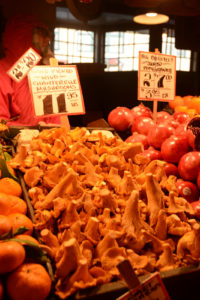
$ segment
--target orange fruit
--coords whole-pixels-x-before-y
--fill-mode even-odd
[[[18,234],[20,235],[16,235],[15,238],[18,239],[22,240],[22,242],[19,242],[23,245],[26,244],[25,241],[29,241],[37,245],[38,246],[40,245],[38,241],[32,236],[25,234]]]
[[[186,112],[191,118],[195,116],[194,115],[198,114],[197,113],[196,109],[190,108],[188,108]]]
[[[51,279],[45,268],[41,265],[36,263],[24,263],[18,268],[10,274],[8,276],[6,282],[6,286],[8,294],[12,300],[45,300],[49,294],[51,289]]]
[[[10,231],[11,229],[11,222],[7,216],[1,215],[0,216],[0,236]]]
[[[191,100],[193,97],[192,95],[188,95],[183,97],[184,103],[184,105],[188,106],[189,108]]]
[[[7,194],[16,196],[20,197],[22,193],[22,189],[20,184],[16,181],[14,179],[7,177],[5,177],[0,179],[0,192],[6,193]]]
[[[193,106],[191,108],[195,109],[197,112],[198,113],[200,113],[200,97],[194,97],[193,96],[192,101]]]
[[[180,96],[175,96],[175,97],[173,101],[169,101],[168,103],[170,108],[174,109],[177,105],[184,105],[184,101],[182,97]]]
[[[26,215],[18,213],[12,213],[14,214],[9,214],[8,217],[11,222],[12,227],[13,229],[13,233],[20,227],[24,226],[29,229],[24,234],[31,235],[33,231],[33,223],[30,218],[29,219]]]
[[[10,195],[5,194],[0,192],[0,214],[7,215],[13,213],[19,213],[26,214],[27,212],[27,206],[26,202],[22,199],[16,196]]]
[[[177,105],[176,107],[175,105],[174,111],[177,112],[186,112],[188,109],[188,107],[184,105]]]
[[[3,286],[3,284],[1,280],[0,281],[0,300],[4,299],[3,298],[4,291]]]
[[[15,269],[22,264],[25,258],[25,250],[23,246],[19,243],[15,241],[1,241],[0,244],[0,274],[2,274],[13,271]]]

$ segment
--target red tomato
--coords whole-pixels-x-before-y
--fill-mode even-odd
[[[197,178],[196,183],[197,181],[197,185],[200,191],[200,173],[199,171]]]
[[[176,112],[173,114],[173,118],[180,123],[183,124],[187,123],[190,119],[189,113],[188,115],[186,112]]]
[[[147,135],[149,131],[154,126],[154,122],[151,118],[142,116],[141,116],[139,117],[138,117],[134,119],[132,124],[131,131],[132,133],[136,131],[137,132],[142,134]]]
[[[134,118],[141,116],[143,116],[147,117],[152,118],[153,115],[151,109],[142,104],[139,104],[139,105],[132,108],[131,110]]]
[[[176,128],[180,125],[179,122],[178,122],[172,118],[168,118],[170,119],[165,120],[162,122],[159,123],[162,124],[166,126],[170,126],[171,127]]]
[[[125,142],[130,143],[134,143],[141,142],[143,145],[145,150],[146,149],[147,149],[149,145],[148,144],[147,140],[147,136],[146,136],[142,134],[137,133],[133,133],[133,135],[129,136],[125,141]]]
[[[176,186],[180,196],[183,197],[189,202],[197,201],[199,197],[199,191],[196,185],[193,183],[189,181],[185,181],[181,179],[178,179],[176,183]]]
[[[174,134],[178,136],[179,135],[183,135],[187,136],[187,124],[180,124],[175,130]]]
[[[187,124],[180,124],[175,130],[174,134],[177,136],[187,139],[189,147],[193,149],[193,150],[195,149],[194,146],[194,142],[195,136],[193,134],[191,130],[187,130]]]
[[[166,162],[177,163],[183,155],[189,151],[189,148],[187,140],[185,137],[178,136],[172,135],[163,142],[161,146],[161,153],[163,158]]]
[[[170,163],[166,163],[166,165],[164,167],[165,172],[167,176],[167,177],[171,175],[178,176],[178,167],[174,164]]]
[[[132,116],[131,110],[125,107],[117,107],[111,111],[108,116],[108,121],[109,125],[118,131],[124,131],[128,129],[132,124],[133,117]]]
[[[195,151],[191,151],[183,155],[180,159],[178,164],[178,168],[179,174],[182,179],[192,181],[197,179],[198,174],[200,171],[200,152]]]
[[[200,218],[200,199],[197,201],[195,201],[190,203],[194,209],[196,213],[196,215],[198,218],[199,220]]]
[[[151,159],[149,160],[162,160],[162,156],[160,151],[155,149],[156,148],[154,148],[150,146],[148,149],[144,150],[145,151],[141,154],[143,155],[149,158]]]
[[[195,150],[195,136],[192,132],[192,130],[188,129],[187,131],[188,139],[188,143],[190,147],[194,150]]]
[[[162,124],[155,124],[148,133],[147,138],[149,145],[150,145],[157,149],[160,149],[162,144],[164,141],[166,139],[174,133],[174,128],[173,128],[169,126],[168,127]]]
[[[168,112],[164,111],[159,111],[161,112],[157,112],[156,117],[156,123],[159,124],[163,122],[172,118],[172,117]]]

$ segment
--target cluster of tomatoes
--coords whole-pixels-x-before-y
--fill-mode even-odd
[[[187,126],[193,116],[184,111],[175,111],[171,114],[166,111],[157,112],[156,116],[153,116],[151,109],[142,104],[140,104],[131,109],[124,107],[117,107],[111,111],[108,116],[108,121],[109,125],[119,132],[125,131],[132,132],[130,136],[126,137],[125,141],[134,143],[137,142],[141,142],[144,146],[144,150],[143,154],[152,160],[157,159],[166,161],[165,171],[167,176],[172,175],[177,176],[176,184],[180,195],[188,200],[199,212],[200,217],[200,202],[199,198],[200,194],[200,152],[195,149],[195,136],[191,130],[188,130]]]

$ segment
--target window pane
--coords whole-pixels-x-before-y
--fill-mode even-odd
[[[127,71],[138,70],[138,61],[139,51],[149,51],[149,30],[143,30],[136,32],[132,31],[118,32],[106,32],[105,37],[105,63],[108,67],[104,71]]]
[[[180,63],[181,61],[179,57],[177,57],[176,60],[176,70],[180,70]]]
[[[112,45],[110,44],[114,44],[117,45],[119,42],[119,32],[110,32],[106,33],[106,45],[108,44]]]
[[[125,58],[121,58],[120,61],[120,65],[119,63],[120,69],[118,70],[123,71],[129,71],[133,70],[133,58],[127,58],[129,59]]]
[[[134,61],[134,70],[138,70],[139,59],[137,58],[135,58]]]
[[[118,57],[119,47],[117,46],[109,46],[104,50],[106,50],[105,57]]]
[[[181,70],[185,71],[189,71],[190,69],[190,60],[186,58],[182,58],[184,59],[181,59]]]
[[[185,71],[190,71],[190,67],[191,61],[190,63],[191,56],[191,52],[190,50],[178,49],[175,48],[175,31],[176,30],[164,28],[166,29],[163,29],[162,40],[162,53],[169,55],[175,55],[176,57],[176,70]]]
[[[54,54],[67,54],[67,43],[65,42],[58,42],[60,41],[56,42],[55,40],[56,48],[54,48]]]
[[[149,34],[144,34],[136,33],[135,36],[135,43],[141,43],[139,44],[145,43],[149,43]]]
[[[129,31],[127,31],[126,33],[125,31],[124,38],[124,44],[133,44],[134,40],[134,33]]]
[[[94,62],[94,32],[90,31],[85,31],[73,29],[61,28],[55,28],[54,49],[55,56],[58,60],[63,62],[63,58],[65,57],[65,62],[67,59],[67,63],[92,62]]]

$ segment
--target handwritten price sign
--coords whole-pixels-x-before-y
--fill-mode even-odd
[[[50,115],[55,114],[65,114],[69,115],[84,114],[85,112],[83,97],[78,74],[77,67],[72,65],[68,66],[36,66],[30,71],[28,76],[29,80],[29,84],[31,89],[34,107],[36,116]]]
[[[41,57],[38,53],[31,48],[29,48],[11,68],[7,72],[10,77],[17,82],[20,82],[27,74],[30,70],[32,68],[40,61]]]
[[[176,56],[166,55],[154,52],[145,52],[139,51],[139,61],[138,84],[138,100],[146,100],[169,101],[174,100],[175,95],[176,75]]]
[[[117,299],[118,300],[166,300],[170,300],[170,298],[168,293],[165,287],[159,274],[159,273],[156,272],[141,284],[135,288],[131,290]]]

